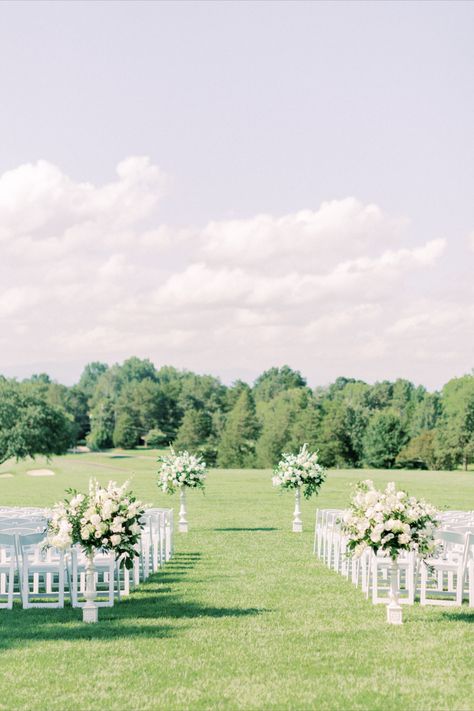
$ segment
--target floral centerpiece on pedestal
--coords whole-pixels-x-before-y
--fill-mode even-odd
[[[179,532],[188,532],[188,527],[186,505],[186,494],[185,492],[187,488],[199,488],[203,490],[205,486],[206,474],[206,465],[201,456],[192,454],[186,451],[175,452],[172,448],[170,454],[162,456],[158,460],[161,464],[161,468],[159,472],[159,486],[164,493],[172,494],[179,490],[180,494]]]
[[[391,602],[388,609],[389,622],[401,623],[401,609],[398,603],[398,592],[394,584],[398,576],[397,559],[401,552],[415,552],[418,557],[424,558],[432,554],[436,547],[435,533],[437,525],[437,510],[432,505],[417,499],[402,490],[397,490],[394,482],[389,483],[384,491],[377,490],[370,479],[358,483],[349,508],[341,517],[341,530],[348,536],[347,547],[357,559],[368,549],[383,556],[389,556],[392,560]]]
[[[128,482],[120,486],[111,481],[106,487],[102,487],[96,480],[90,479],[89,494],[83,494],[73,490],[67,490],[71,497],[59,502],[53,507],[47,528],[47,545],[62,549],[66,549],[78,543],[84,550],[88,558],[86,604],[84,608],[84,621],[97,621],[97,608],[94,604],[95,593],[94,558],[95,551],[112,552],[122,565],[129,569],[133,567],[133,558],[138,554],[136,550],[143,526],[141,519],[145,511],[141,502],[137,500],[133,493],[127,490]]]
[[[317,494],[326,477],[324,468],[319,464],[317,452],[310,452],[305,443],[297,454],[283,453],[282,458],[274,471],[272,481],[273,485],[283,490],[295,490],[295,507],[293,525],[293,532],[302,532],[302,525],[300,504],[302,491],[305,498],[309,499],[312,495]]]

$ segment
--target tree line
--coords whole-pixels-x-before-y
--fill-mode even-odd
[[[129,449],[143,444],[154,447],[173,446],[203,455],[208,464],[230,468],[275,466],[283,451],[297,451],[303,442],[318,450],[321,463],[328,467],[350,467],[446,469],[465,468],[474,460],[474,374],[451,379],[439,392],[431,392],[404,379],[368,384],[360,380],[341,377],[326,387],[310,388],[301,373],[287,366],[271,368],[260,375],[252,386],[240,380],[227,387],[218,378],[164,366],[158,369],[149,360],[132,357],[119,364],[91,363],[86,366],[77,384],[70,387],[52,381],[47,374],[39,374],[20,382],[0,376],[0,463],[13,456],[22,457],[34,454],[57,454],[83,443],[95,450],[117,447]]]

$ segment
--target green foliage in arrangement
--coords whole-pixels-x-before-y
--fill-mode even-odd
[[[474,655],[473,609],[404,606],[404,624],[399,628],[387,625],[385,605],[373,605],[355,586],[311,556],[315,507],[347,507],[352,483],[370,477],[380,489],[390,481],[441,508],[474,508],[472,473],[456,472],[331,470],[317,500],[302,501],[303,534],[290,533],[293,497],[278,496],[269,484],[270,470],[208,471],[205,496],[190,490],[188,497],[189,534],[176,536],[174,559],[113,608],[101,609],[99,625],[83,625],[80,610],[62,609],[0,610],[2,661],[1,707],[26,711],[103,708],[112,711],[167,709],[281,711],[306,709],[370,711],[453,711],[474,709],[469,661]],[[86,488],[91,473],[105,485],[111,479],[129,483],[139,498],[156,506],[177,506],[178,494],[167,496],[156,487],[156,451],[124,452],[83,454],[58,457],[48,464],[57,476],[41,479],[25,475],[31,463],[5,463],[0,470],[13,473],[13,478],[0,478],[1,504],[50,505],[62,498],[66,487]]]

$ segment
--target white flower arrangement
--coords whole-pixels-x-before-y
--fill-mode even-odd
[[[348,548],[357,559],[368,547],[376,553],[396,559],[401,551],[415,551],[419,557],[423,558],[433,553],[436,547],[435,532],[437,525],[437,510],[431,505],[408,494],[402,490],[397,490],[394,482],[389,483],[384,491],[377,490],[371,480],[365,480],[357,484],[349,509],[344,512],[341,519],[341,530],[348,535]]]
[[[310,498],[313,494],[317,494],[326,477],[324,468],[319,464],[317,453],[308,451],[307,444],[304,444],[297,454],[283,453],[282,458],[274,472],[272,480],[273,486],[278,487],[282,490],[292,490],[302,487],[303,493],[305,498]]]
[[[204,489],[206,476],[206,465],[201,456],[191,454],[187,451],[176,452],[171,448],[170,454],[160,457],[158,461],[162,464],[159,473],[159,486],[164,493],[171,494],[186,487]]]
[[[47,528],[47,545],[61,549],[65,549],[75,544],[80,544],[89,554],[95,549],[106,551],[114,551],[117,558],[121,558],[125,567],[132,568],[133,558],[137,553],[135,549],[140,537],[143,525],[141,521],[144,511],[142,503],[136,499],[132,492],[127,491],[128,481],[121,486],[112,481],[105,487],[100,486],[98,482],[91,478],[88,495],[72,490],[67,491],[72,497],[58,503],[53,507]]]

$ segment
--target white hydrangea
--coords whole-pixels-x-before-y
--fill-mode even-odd
[[[325,479],[325,472],[323,467],[319,464],[317,452],[310,452],[306,444],[304,444],[297,454],[287,453],[283,453],[280,461],[273,474],[272,481],[273,486],[283,489],[295,489],[302,487],[304,496],[308,498],[313,494],[318,492],[321,485]]]
[[[377,490],[371,480],[365,480],[357,485],[350,507],[341,517],[341,528],[348,536],[348,547],[357,558],[369,547],[376,552],[396,558],[400,550],[415,550],[421,558],[433,553],[435,547],[434,535],[437,523],[437,511],[432,505],[409,496],[405,491],[397,491],[395,482],[390,482],[384,491]]]
[[[111,480],[106,487],[102,486],[96,480],[90,479],[88,495],[75,493],[71,499],[60,502],[52,509],[48,523],[47,545],[64,549],[78,543],[88,551],[95,549],[110,550],[123,560],[128,567],[132,565],[142,528],[143,504],[135,499],[132,493],[127,491],[128,481],[121,485]]]
[[[172,448],[170,454],[159,458],[161,465],[158,484],[164,493],[172,494],[178,489],[185,487],[204,489],[206,476],[206,465],[201,456],[191,454],[187,451],[181,451],[176,453]]]

